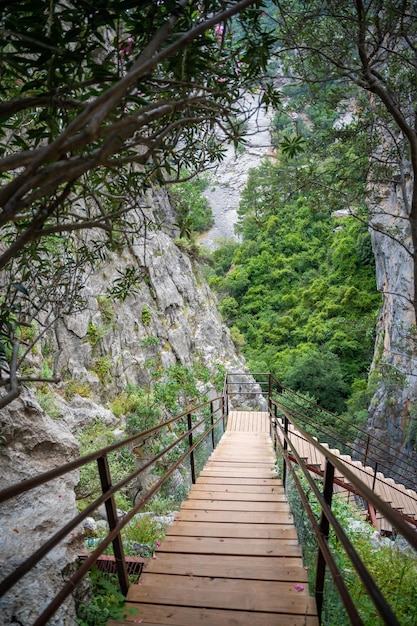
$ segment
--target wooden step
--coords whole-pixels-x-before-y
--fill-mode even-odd
[[[263,580],[256,580],[232,579],[217,577],[172,576],[163,574],[153,574],[149,573],[142,576],[143,581],[141,585],[131,585],[127,598],[128,602],[138,602],[142,600],[149,603],[157,604],[162,595],[165,604],[170,604],[193,607],[241,610],[249,612],[258,612],[296,614],[308,615],[315,611],[314,599],[309,596],[307,584],[301,591],[297,591],[292,581],[282,582]]]

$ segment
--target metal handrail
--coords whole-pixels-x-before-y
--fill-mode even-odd
[[[343,464],[345,468],[349,467],[353,468],[364,476],[372,478],[372,492],[376,491],[377,486],[385,485],[390,491],[395,492],[402,498],[406,497],[409,501],[414,501],[417,510],[417,492],[404,489],[401,481],[402,477],[400,475],[398,484],[393,481],[388,482],[387,477],[378,470],[384,465],[376,462],[374,467],[361,465],[356,465],[354,459],[349,460],[343,457]],[[346,490],[358,495],[355,487],[345,480],[335,478],[334,482]],[[417,528],[417,519],[402,511],[399,512],[402,517]],[[309,470],[319,475],[323,475],[323,470],[314,466],[314,460],[309,465]],[[297,426],[297,430],[291,434],[303,441],[309,441],[303,437]],[[398,510],[400,507],[392,507]]]
[[[297,424],[291,416],[280,407],[279,407],[288,422],[292,424],[310,444],[316,448],[318,452],[331,462],[334,467],[338,469],[357,490],[360,495],[382,513],[386,518],[407,540],[414,549],[417,550],[417,533],[389,504],[385,502],[371,489],[350,470],[342,460],[317,441],[301,427]],[[287,444],[291,442],[291,454],[293,454],[301,467],[305,466],[298,454],[292,441],[288,434],[277,420],[274,420],[274,425],[281,429],[284,433]],[[308,468],[306,472],[310,475]]]
[[[37,619],[33,626],[43,626],[72,592],[77,584],[87,573],[109,545],[113,542],[117,570],[121,590],[126,594],[129,584],[121,534],[122,530],[142,507],[162,486],[185,459],[190,459],[192,481],[196,481],[193,451],[211,434],[213,448],[215,443],[214,430],[219,423],[225,427],[229,406],[229,397],[234,395],[230,374],[225,380],[222,395],[210,401],[200,404],[161,424],[81,458],[0,491],[0,503],[95,461],[97,462],[103,493],[82,512],[71,520],[0,583],[0,597],[10,589],[66,536],[101,504],[105,502],[110,531],[97,547],[83,562]],[[417,550],[417,534],[397,512],[384,502],[337,457],[327,448],[321,444],[297,422],[297,410],[295,418],[282,400],[273,397],[273,385],[283,388],[275,378],[268,374],[261,374],[268,379],[259,382],[260,394],[268,399],[268,410],[275,442],[279,444],[283,458],[283,479],[285,484],[287,471],[291,472],[302,502],[318,541],[319,557],[316,578],[316,598],[319,616],[323,599],[325,565],[331,572],[352,624],[362,625],[362,621],[347,589],[327,542],[329,527],[333,528],[386,624],[390,626],[397,626],[398,622],[376,584],[366,569],[333,513],[331,507],[335,467],[341,472],[363,498],[374,506],[407,540],[413,548]],[[116,485],[112,485],[107,458],[110,453],[124,446],[140,442],[141,446],[160,430],[180,420],[186,420],[188,429],[182,435],[142,466],[121,480]],[[188,442],[188,447],[157,482],[134,506],[121,520],[117,518],[114,495],[141,473],[154,464],[182,442]],[[289,423],[326,459],[323,495],[320,491],[308,468],[303,463],[291,438]],[[320,506],[323,515],[318,523],[294,468],[294,458],[298,462]],[[192,415],[209,406],[211,412],[193,424]],[[239,395],[245,395],[245,391],[239,390]],[[268,391],[262,391],[266,384]],[[255,394],[253,387],[249,394]]]
[[[329,567],[335,583],[352,624],[363,624],[351,599],[349,593],[343,582],[341,573],[327,544],[328,529],[331,525],[337,537],[358,574],[381,617],[387,626],[399,626],[399,622],[335,516],[331,509],[331,495],[333,491],[334,469],[338,469],[355,488],[358,493],[387,519],[408,542],[417,551],[417,534],[404,519],[363,482],[336,456],[332,452],[317,441],[298,424],[279,402],[272,400],[272,406],[276,406],[283,416],[284,424],[276,419],[275,410],[269,412],[275,435],[275,440],[279,444],[283,458],[283,481],[286,481],[287,468],[291,472],[303,505],[308,515],[319,546],[318,565],[316,575],[316,598],[318,613],[320,618],[323,599],[325,564]],[[319,489],[308,468],[300,457],[292,440],[288,428],[289,423],[296,428],[306,440],[326,458],[325,483],[323,494]],[[319,525],[316,520],[304,491],[295,471],[291,457],[295,458],[320,506],[322,517]],[[278,434],[278,429],[283,439],[283,444]]]
[[[56,468],[29,479],[8,487],[0,491],[0,503],[4,502],[91,463],[97,461],[98,469],[103,493],[91,503],[80,513],[69,521],[24,561],[0,583],[0,598],[6,593],[45,556],[101,504],[105,504],[109,527],[109,532],[95,549],[63,586],[36,620],[32,626],[43,626],[74,590],[75,586],[87,573],[112,542],[114,550],[116,569],[122,594],[126,595],[129,584],[121,534],[122,530],[150,498],[159,490],[181,463],[190,457],[190,464],[192,483],[196,478],[193,452],[210,434],[213,447],[215,443],[214,431],[218,424],[222,424],[224,430],[227,417],[225,413],[226,399],[224,394],[187,410],[179,415],[156,426]],[[142,445],[151,437],[170,424],[186,419],[188,430],[146,463],[114,485],[111,484],[110,470],[107,459],[109,454],[118,449],[138,442]],[[184,441],[188,442],[188,448],[169,468],[159,480],[121,520],[117,518],[114,496],[121,489]],[[193,425],[191,416],[210,406],[210,414],[205,416]],[[199,433],[204,424],[204,431]],[[206,427],[207,420],[211,421]],[[198,437],[193,439],[196,432]]]
[[[291,408],[292,412],[296,412],[298,418],[302,420],[304,425],[313,424],[317,435],[335,444],[340,450],[353,455],[365,464],[371,462],[378,465],[375,471],[385,469],[386,474],[394,477],[399,482],[404,481],[403,471],[407,471],[407,483],[417,492],[417,475],[415,459],[404,451],[397,450],[376,436],[371,436],[366,430],[351,423],[345,419],[325,409],[313,401],[308,399],[308,407],[305,406],[306,398],[285,386],[272,375],[264,373],[254,373],[253,377],[261,387],[261,396],[267,396],[270,391],[271,398],[274,386],[282,402],[286,397],[283,392],[291,393],[290,399],[299,409]],[[233,386],[245,384],[240,381],[234,382],[232,377],[240,374],[228,374],[228,380],[229,394],[237,393],[245,395],[245,391],[233,392]],[[342,441],[340,425],[342,425],[345,432],[354,435],[354,441],[350,444],[346,439]],[[329,417],[325,424],[315,422],[316,412]],[[332,422],[338,425],[338,430],[331,426]],[[266,387],[266,391],[262,391],[262,386]],[[253,390],[246,395],[253,395]],[[260,376],[266,380],[259,380]],[[401,457],[401,463],[397,462]]]

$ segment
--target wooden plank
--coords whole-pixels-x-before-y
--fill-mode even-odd
[[[265,455],[261,458],[257,458],[251,455],[245,458],[245,453],[240,454],[242,455],[236,456],[223,456],[223,458],[217,457],[213,457],[209,459],[206,464],[208,467],[215,464],[220,465],[223,467],[229,465],[236,467],[242,467],[244,466],[251,467],[272,466],[270,465],[274,466],[275,460],[271,455]]]
[[[139,608],[135,615],[128,617],[126,621],[109,621],[107,626],[132,626],[132,622],[142,619],[142,626],[318,626],[317,616],[304,616],[267,613],[262,612],[250,613],[244,611],[204,608],[183,607],[172,605],[158,605],[144,603],[140,605],[128,602],[126,606]]]
[[[252,492],[232,492],[226,489],[222,491],[192,490],[189,493],[188,499],[199,500],[233,501],[260,502],[286,502],[287,500],[285,493],[275,493],[272,491],[260,493]]]
[[[196,484],[207,485],[207,484],[248,485],[282,485],[282,480],[277,477],[267,478],[236,477],[202,476],[201,477],[201,473],[198,479],[197,478]]]
[[[274,477],[270,469],[244,468],[240,468],[236,469],[230,468],[225,469],[219,468],[209,468],[201,470],[200,476],[205,477],[229,477],[240,478],[244,477],[249,478],[265,478],[265,479]]]
[[[263,454],[261,457],[261,452],[257,452],[256,454],[249,454],[245,451],[240,452],[242,453],[236,454],[228,454],[230,453],[220,455],[220,453],[213,456],[208,459],[208,464],[214,463],[220,463],[225,464],[229,463],[234,464],[243,464],[254,465],[270,463],[274,463],[274,459],[272,454]]]
[[[268,465],[274,462],[272,455],[264,455],[261,457],[258,455],[251,455],[251,458],[246,458],[244,454],[232,457],[227,455],[222,455],[222,458],[219,456],[212,457],[208,459],[206,465],[219,464],[223,466],[227,465],[240,466],[259,466]]]
[[[263,454],[269,453],[272,449],[272,443],[268,435],[264,435],[258,436],[254,434],[248,434],[244,436],[239,436],[235,434],[227,436],[227,434],[222,437],[222,438],[215,450],[211,453],[218,453],[219,450],[224,448],[233,453],[235,453],[241,449],[245,449],[250,452],[255,450],[259,451]]]
[[[285,491],[282,485],[277,485],[275,481],[273,485],[251,485],[241,484],[237,485],[209,483],[202,483],[198,482],[192,486],[189,493],[192,494],[208,492],[211,493],[248,494],[285,494]]]
[[[301,550],[297,540],[279,541],[266,541],[262,539],[249,539],[202,537],[167,536],[163,541],[156,556],[161,552],[174,552],[179,553],[231,555],[244,556],[282,556],[301,557]]]
[[[177,521],[167,527],[166,531],[166,535],[200,536],[225,538],[229,537],[240,538],[248,538],[279,539],[297,539],[297,534],[293,524],[256,524],[250,523],[246,524],[238,523],[229,523]]]
[[[256,454],[247,454],[246,451],[242,451],[239,455],[232,455],[226,454],[222,455],[222,458],[218,455],[210,457],[207,462],[209,464],[215,463],[228,464],[244,464],[252,466],[255,465],[259,465],[271,463],[274,463],[275,459],[273,458],[272,454],[263,454],[262,457],[260,452]]]
[[[289,512],[290,510],[288,502],[248,501],[238,501],[228,500],[224,501],[220,500],[209,500],[189,499],[184,501],[181,508],[183,510],[225,511],[266,512]]]
[[[181,509],[175,520],[192,521],[219,522],[239,523],[270,524],[286,524],[293,523],[292,515],[288,513],[262,512],[240,511],[215,511],[193,510],[185,510]]]
[[[131,585],[127,597],[128,601],[141,601],[149,603],[157,603],[161,598],[161,589],[164,603],[185,606],[220,608],[249,611],[275,612],[301,615],[314,614],[314,599],[310,597],[305,586],[300,592],[295,589],[293,582],[265,581],[203,577],[173,576],[161,574],[147,574],[143,578],[142,585]]]
[[[273,557],[260,557],[256,556],[248,557],[223,555],[220,560],[217,555],[205,554],[207,555],[183,554],[179,559],[176,553],[158,553],[157,560],[149,559],[143,572],[159,573],[175,575],[232,578],[237,579],[268,580],[302,582],[303,583],[308,581],[307,573],[302,565],[301,559],[297,558]]]

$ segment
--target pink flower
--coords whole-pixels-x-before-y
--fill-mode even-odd
[[[219,77],[218,80],[218,82],[226,82],[227,80],[227,78],[223,77]]]
[[[157,556],[155,555],[153,555],[152,559],[156,560],[157,558]]]
[[[294,587],[297,592],[300,592],[304,590],[304,586],[300,584],[295,584]]]
[[[237,67],[235,69],[235,74],[239,74],[241,66],[244,64],[242,63],[244,62],[240,61],[237,63]]]
[[[161,544],[161,542],[160,541],[156,541],[156,545],[158,548]]]
[[[131,53],[134,46],[134,40],[132,37],[128,37],[126,41],[124,42],[119,44],[119,55],[122,56],[128,55]]]
[[[215,25],[215,29],[214,29],[216,37],[219,43],[221,43],[223,38],[224,30],[224,25],[220,23]]]

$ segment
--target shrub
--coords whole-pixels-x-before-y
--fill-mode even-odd
[[[78,626],[105,626],[110,619],[123,620],[126,616],[126,612],[132,616],[136,615],[137,609],[125,606],[125,598],[119,589],[117,582],[112,580],[116,578],[107,576],[101,573],[97,568],[93,568],[89,574],[90,590],[90,597],[89,602],[81,602],[77,610]]]
[[[116,313],[113,301],[110,297],[98,296],[97,301],[99,310],[104,323],[109,326],[113,324],[116,314]]]
[[[149,307],[145,306],[142,309],[141,313],[141,317],[142,325],[146,327],[150,325],[152,317]]]
[[[109,358],[105,356],[102,356],[97,358],[93,366],[93,370],[97,375],[101,383],[104,384],[108,377],[110,370],[111,366],[111,362]]]
[[[417,619],[417,566],[414,551],[399,549],[392,540],[379,538],[374,528],[362,520],[358,508],[336,494],[333,498],[332,509],[361,558],[387,600],[402,626],[413,626]],[[329,535],[329,544],[354,602],[365,625],[382,626],[385,622],[377,616],[375,606],[370,599],[343,548],[332,530]],[[310,589],[314,589],[315,572],[317,555],[317,543],[309,521],[300,503],[296,489],[290,479],[288,483],[288,495],[303,552],[304,562],[308,569]],[[323,626],[348,626],[350,622],[330,576],[327,572],[323,611]],[[306,480],[299,471],[299,478],[309,494],[309,502],[318,520],[320,515],[319,506],[308,487]]]

